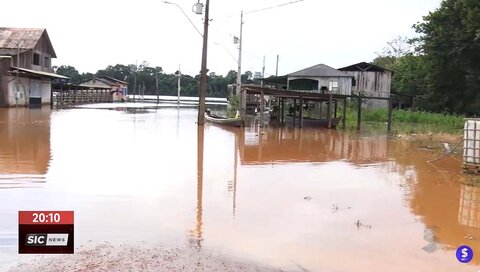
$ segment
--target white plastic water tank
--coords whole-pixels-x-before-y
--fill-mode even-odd
[[[475,165],[480,165],[480,119],[469,119],[465,121],[464,130],[464,143],[463,160],[464,164]]]

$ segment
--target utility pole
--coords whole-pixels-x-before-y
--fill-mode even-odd
[[[276,76],[278,76],[278,69],[279,59],[279,55],[277,54],[276,69]]]
[[[15,98],[16,102],[16,107],[18,107],[18,102],[20,90],[19,77],[20,56],[19,42],[17,45],[17,65],[16,82],[15,80],[16,86]]]
[[[134,74],[134,81],[133,96],[133,102],[135,103],[136,86],[137,68],[138,70],[137,64],[137,60],[136,62]]]
[[[206,94],[207,68],[207,58],[208,36],[209,12],[209,0],[206,0],[205,13],[204,25],[203,42],[202,58],[201,71],[201,76],[199,96],[198,118],[197,125],[204,125],[205,121],[205,98]]]
[[[263,60],[262,74],[262,78],[265,78],[265,57],[264,55]]]
[[[178,79],[177,88],[177,102],[178,106],[180,104],[180,100],[181,86],[181,77],[182,75],[180,69],[180,64],[179,67],[177,75]]]
[[[158,72],[155,72],[156,86],[157,103],[158,105],[159,103],[159,93],[158,78]]]
[[[246,93],[241,91],[241,68],[242,54],[243,34],[243,11],[241,11],[240,24],[239,48],[238,66],[237,79],[237,94],[240,94],[240,104],[241,110],[240,110],[242,118],[243,117],[245,117],[246,103]]]

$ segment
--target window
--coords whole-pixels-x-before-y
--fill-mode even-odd
[[[335,92],[338,91],[338,82],[334,81],[330,81],[329,85],[329,89],[331,92]]]
[[[40,55],[36,53],[34,53],[33,58],[33,65],[35,65],[39,66],[40,64]]]
[[[48,57],[44,57],[44,67],[49,68],[50,68],[50,58]]]

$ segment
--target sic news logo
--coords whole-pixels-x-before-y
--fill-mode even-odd
[[[456,257],[459,262],[463,263],[467,263],[471,261],[473,257],[473,251],[469,246],[463,245],[459,247],[456,252]]]
[[[67,246],[68,244],[68,233],[60,233],[54,234],[50,233],[48,234],[40,233],[36,233],[34,234],[27,234],[25,238],[25,245],[28,246]]]

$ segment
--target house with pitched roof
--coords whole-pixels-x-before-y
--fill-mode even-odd
[[[323,92],[330,91],[337,94],[347,95],[351,95],[352,85],[352,80],[353,76],[324,64],[318,64],[286,75],[287,83],[287,90],[297,90],[319,92]]]
[[[352,90],[353,76],[324,64],[319,64],[288,74],[283,76],[264,78],[261,81],[268,86],[286,90],[307,92],[316,93],[323,93],[330,92],[343,95],[351,95]]]
[[[46,29],[40,28],[12,28],[0,27],[0,106],[23,106],[49,104],[51,103],[51,87],[52,79],[67,79],[67,77],[61,76],[51,72],[51,62],[52,58],[56,58],[56,54]]]
[[[80,84],[81,86],[90,87],[95,87],[110,88],[112,96],[112,101],[126,101],[128,93],[128,82],[123,81],[112,77],[106,76],[94,78]]]

